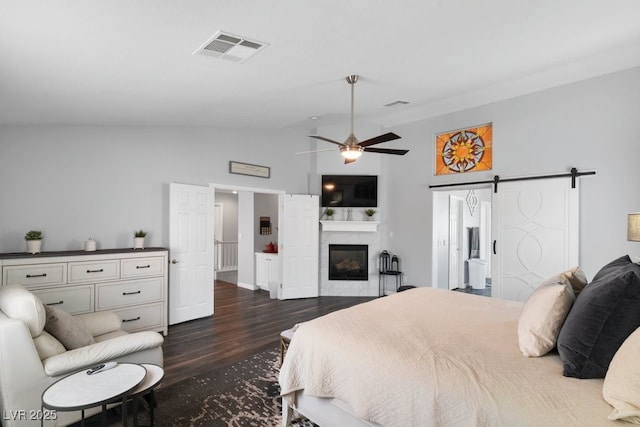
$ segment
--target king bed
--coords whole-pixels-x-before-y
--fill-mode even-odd
[[[283,401],[283,424],[288,426],[295,411],[322,426],[580,426],[621,425],[613,420],[612,407],[603,397],[603,378],[582,379],[563,376],[563,364],[554,339],[538,357],[526,357],[523,352],[522,318],[526,304],[431,288],[416,288],[348,308],[298,325],[283,362],[279,379]],[[556,336],[576,298],[570,286],[565,285],[561,293],[568,296],[553,332]]]

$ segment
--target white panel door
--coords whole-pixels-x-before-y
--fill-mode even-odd
[[[212,315],[214,310],[214,230],[214,190],[209,187],[171,183],[170,188],[170,257],[171,255],[169,294],[169,325]]]
[[[319,290],[319,197],[315,195],[287,195],[280,195],[281,213],[279,217],[281,238],[279,253],[282,261],[282,281],[280,299],[286,299],[318,297]]]
[[[526,181],[507,182],[498,184],[498,192],[493,194],[492,210],[493,214],[492,228],[494,235],[494,247],[492,281],[492,296],[510,300],[525,301],[537,286],[548,277],[578,265],[578,233],[579,219],[578,188],[571,189],[571,180],[567,178],[557,178]]]

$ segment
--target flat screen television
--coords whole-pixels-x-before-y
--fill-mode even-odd
[[[378,177],[374,175],[322,175],[322,207],[377,207],[377,185]]]

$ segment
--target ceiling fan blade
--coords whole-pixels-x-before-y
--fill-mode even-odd
[[[365,147],[385,142],[390,141],[401,138],[400,136],[392,132],[390,132],[361,142],[358,144],[362,147]]]
[[[321,152],[334,151],[336,151],[336,148],[328,148],[330,149],[313,150],[307,151],[297,152],[294,154],[305,154]]]
[[[345,158],[344,163],[344,164],[348,164],[356,162],[356,159],[349,159]]]
[[[316,139],[317,139],[332,143],[342,146],[346,145],[344,144],[321,136],[313,135],[309,135],[309,137]]]
[[[410,150],[396,149],[374,148],[365,148],[365,151],[368,152],[379,153],[384,154],[405,155]]]

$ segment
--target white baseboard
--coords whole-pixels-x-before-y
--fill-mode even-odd
[[[254,285],[240,282],[237,282],[237,286],[243,288],[251,290],[255,290],[260,289]]]

